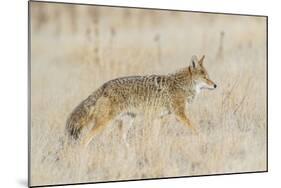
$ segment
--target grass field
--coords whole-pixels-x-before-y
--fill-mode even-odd
[[[198,175],[266,170],[266,51],[266,19],[262,17],[234,16],[217,14],[207,14],[184,12],[131,9],[39,3],[31,2],[31,159],[31,185],[89,182]],[[195,135],[172,116],[161,119],[148,119],[137,116],[127,135],[128,148],[122,138],[122,134],[128,127],[127,123],[119,124],[117,120],[111,124],[90,143],[89,147],[85,150],[76,145],[62,147],[65,139],[64,130],[67,117],[74,107],[105,82],[113,78],[130,75],[165,74],[173,72],[189,65],[191,56],[206,54],[205,63],[211,78],[219,86],[215,91],[203,91],[189,107],[189,116],[199,131],[199,136]]]

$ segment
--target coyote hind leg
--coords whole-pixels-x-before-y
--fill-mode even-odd
[[[135,119],[136,115],[135,113],[128,112],[128,114],[127,112],[121,121],[121,123],[123,127],[123,132],[122,137],[123,141],[128,149],[129,146],[129,143],[127,139],[127,134],[128,136],[129,131],[132,126]],[[128,125],[126,126],[125,127],[125,122]]]
[[[103,116],[101,115],[100,117],[96,118],[95,125],[86,135],[82,142],[82,145],[85,147],[89,146],[88,145],[95,136],[99,133],[105,128],[107,124],[109,124],[113,117],[111,116]]]
[[[94,122],[95,124],[93,128],[88,132],[82,141],[82,145],[85,147],[89,146],[88,145],[94,137],[104,129],[112,120],[116,115],[116,111],[112,108],[111,109],[110,102],[109,104],[107,100],[106,104],[108,105],[102,104],[105,106],[101,106],[105,109],[97,111],[97,112],[95,116],[97,116],[93,119],[95,120]]]

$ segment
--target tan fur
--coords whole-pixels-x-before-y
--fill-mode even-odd
[[[82,140],[82,144],[87,146],[95,135],[102,131],[113,119],[122,113],[126,113],[135,114],[149,112],[155,117],[164,112],[173,113],[179,121],[196,132],[196,128],[192,124],[187,115],[186,104],[192,102],[198,92],[202,89],[213,89],[217,86],[210,80],[207,72],[203,65],[204,55],[198,62],[197,57],[193,56],[191,65],[172,74],[164,75],[134,76],[119,78],[109,81],[104,84],[76,107],[70,115],[67,121],[66,128],[67,132],[72,138],[77,139],[82,128],[91,123],[95,124]]]

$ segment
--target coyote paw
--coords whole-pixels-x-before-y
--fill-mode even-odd
[[[190,127],[191,129],[192,134],[194,134],[198,136],[199,134],[199,133],[198,129],[193,126]]]

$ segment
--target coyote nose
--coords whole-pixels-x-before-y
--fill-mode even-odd
[[[214,88],[218,87],[216,86],[218,85],[214,84]]]

